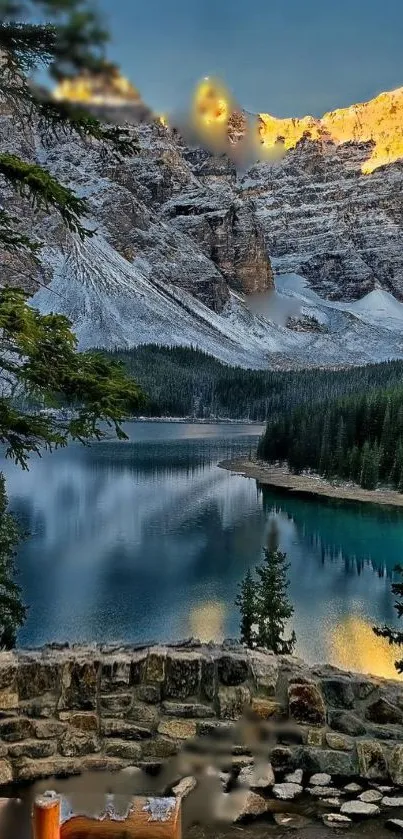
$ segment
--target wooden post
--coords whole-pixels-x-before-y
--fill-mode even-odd
[[[133,798],[126,817],[119,817],[110,810],[97,819],[79,815],[73,816],[62,824],[60,831],[60,839],[124,839],[172,839],[181,839],[181,799],[175,798],[139,797]],[[42,839],[42,836],[38,837],[34,839]]]
[[[33,811],[33,839],[60,839],[60,800],[59,796],[55,795],[46,794],[35,799]]]

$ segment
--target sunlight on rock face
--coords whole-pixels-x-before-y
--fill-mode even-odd
[[[226,611],[225,604],[218,601],[212,601],[193,608],[189,616],[190,630],[190,634],[204,643],[211,641],[219,643],[224,640],[224,623]]]
[[[199,83],[194,94],[192,106],[192,119],[193,127],[201,138],[219,146],[225,143],[227,136],[227,124],[233,110],[233,106],[229,92],[219,80],[207,77]]]
[[[380,638],[374,634],[370,623],[361,618],[352,616],[347,618],[329,633],[328,641],[329,657],[333,664],[344,669],[380,676],[386,678],[398,679],[403,680],[403,676],[398,674],[393,663],[399,656],[399,649],[389,645],[386,639]]]
[[[321,118],[310,117],[279,119],[267,113],[260,113],[258,131],[261,145],[264,153],[269,153],[282,142],[285,150],[293,148],[305,137],[317,141],[339,144],[351,142],[360,143],[372,143],[373,147],[362,166],[362,174],[369,174],[381,166],[403,158],[403,87],[392,91],[383,93],[368,102],[356,104],[344,109],[338,109],[327,113]]]
[[[53,98],[58,101],[69,101],[74,103],[101,104],[108,104],[137,103],[141,101],[140,93],[120,72],[117,68],[110,68],[107,72],[92,74],[87,72],[70,79],[66,78],[59,83],[53,92]]]

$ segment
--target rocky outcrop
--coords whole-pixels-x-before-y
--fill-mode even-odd
[[[275,165],[261,162],[252,167],[240,180],[241,195],[253,197],[257,202],[259,219],[264,229],[267,248],[275,268],[280,273],[294,272],[304,275],[318,294],[331,299],[358,299],[379,286],[403,301],[403,206],[400,187],[403,177],[403,161],[398,161],[378,169],[371,174],[363,174],[362,167],[372,149],[371,143],[349,143],[338,145],[331,141],[310,140],[304,137]]]
[[[355,777],[403,786],[403,726],[400,721],[403,705],[402,683],[343,672],[330,667],[309,668],[300,660],[247,649],[232,642],[220,647],[189,642],[183,645],[144,648],[80,647],[49,647],[41,650],[0,653],[0,783],[31,780],[55,774],[73,774],[89,769],[118,769],[130,765],[146,768],[160,763],[182,750],[184,742],[210,748],[217,736],[221,742],[219,762],[221,770],[248,767],[252,762],[250,755],[259,742],[261,761],[270,761],[277,780],[298,768],[305,773],[327,773],[332,776]],[[274,782],[273,771],[256,767],[259,784],[269,777]],[[300,784],[300,772],[286,778],[286,783]],[[312,783],[315,789],[324,783],[317,774]],[[252,771],[245,771],[241,777],[245,784]]]

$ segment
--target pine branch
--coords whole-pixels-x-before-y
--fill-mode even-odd
[[[15,228],[19,226],[19,219],[10,215],[4,210],[0,210],[0,244],[3,249],[8,252],[29,252],[35,259],[37,253],[41,248],[41,244],[33,241],[27,236],[18,232]]]
[[[137,142],[130,134],[130,130],[119,127],[107,127],[102,124],[82,107],[75,106],[68,102],[54,102],[45,100],[37,103],[37,109],[39,117],[39,129],[44,137],[50,130],[54,136],[66,135],[73,130],[83,139],[92,138],[103,144],[106,152],[109,146],[116,157],[121,158],[136,154],[140,151]]]
[[[85,200],[77,197],[73,191],[59,183],[55,178],[39,165],[25,162],[16,155],[5,153],[0,153],[0,174],[16,189],[23,195],[30,197],[35,209],[43,209],[48,212],[51,206],[58,211],[66,225],[70,230],[79,234],[81,238],[93,235],[91,231],[84,228],[80,221],[81,217],[87,213],[87,204]]]
[[[55,28],[49,25],[37,25],[25,23],[12,23],[0,24],[0,48],[2,52],[1,59],[6,67],[19,67],[20,71],[25,72],[31,71],[40,63],[48,64],[56,52],[57,36]]]

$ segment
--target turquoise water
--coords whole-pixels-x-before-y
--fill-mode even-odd
[[[377,646],[371,630],[372,623],[396,622],[390,587],[394,564],[403,558],[403,511],[367,505],[305,498],[259,487],[255,481],[231,474],[217,467],[219,460],[253,450],[262,428],[248,425],[205,425],[178,423],[134,423],[129,426],[130,442],[107,441],[87,447],[74,446],[32,461],[29,473],[23,473],[7,461],[4,465],[11,503],[30,535],[19,551],[20,580],[29,609],[28,619],[18,638],[22,645],[37,645],[52,641],[132,641],[175,640],[193,635],[208,639],[238,635],[238,616],[234,604],[238,584],[247,568],[256,564],[274,526],[290,563],[290,596],[295,607],[294,624],[298,639],[297,652],[312,661],[329,660],[365,668],[365,661],[355,662],[357,638],[368,646],[372,670],[392,666]]]

